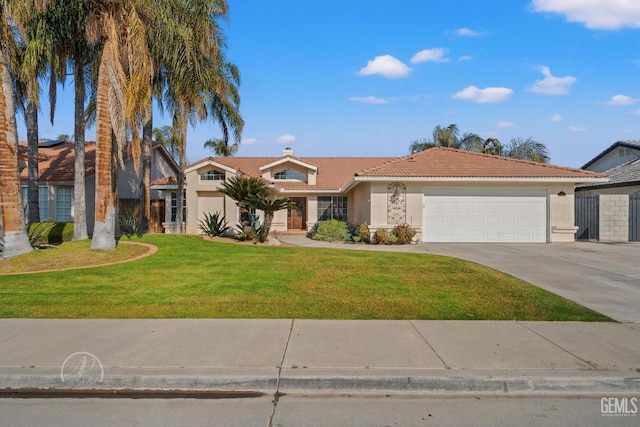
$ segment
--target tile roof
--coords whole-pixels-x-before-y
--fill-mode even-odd
[[[448,148],[438,147],[393,160],[362,171],[356,174],[361,177],[426,178],[570,178],[578,180],[585,178],[589,179],[605,177],[606,175],[589,171],[527,161]]]
[[[610,146],[604,150],[595,157],[582,166],[582,169],[586,169],[617,147],[623,147],[640,150],[640,141],[636,140],[629,140],[625,141],[618,141],[614,143]]]
[[[395,158],[379,157],[290,157],[297,160],[318,167],[316,185],[311,186],[303,182],[281,181],[276,182],[277,187],[287,191],[335,191],[345,187],[359,171],[393,160]],[[261,177],[262,173],[260,167],[283,159],[283,157],[222,157],[216,158],[210,157],[187,166],[190,168],[211,161],[215,162],[254,177]]]
[[[581,189],[609,187],[616,187],[628,185],[636,185],[640,184],[640,159],[636,159],[617,166],[605,172],[609,178],[609,182],[601,183],[588,184],[577,186]]]
[[[75,142],[69,141],[50,147],[44,147],[40,146],[38,150],[39,158],[39,179],[44,182],[59,181],[74,181]],[[95,172],[95,142],[85,142],[85,173],[87,177]],[[26,143],[20,141],[19,148],[19,152],[20,164],[26,166],[20,170],[20,178],[25,180],[28,179],[28,171],[26,167],[27,151]]]

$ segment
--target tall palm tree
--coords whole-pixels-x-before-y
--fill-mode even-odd
[[[176,48],[170,55],[164,54],[162,62],[167,71],[163,76],[166,89],[164,97],[173,119],[173,130],[177,136],[180,156],[179,164],[177,204],[181,207],[183,202],[184,171],[186,164],[186,147],[187,125],[211,118],[219,124],[223,134],[223,139],[226,144],[232,132],[235,139],[239,143],[244,122],[239,113],[239,96],[237,88],[240,76],[237,67],[227,61],[225,55],[226,43],[216,19],[228,16],[226,0],[206,0],[208,1],[183,3],[172,13],[178,25],[171,45]],[[183,216],[182,209],[178,209],[176,220],[178,232],[182,231]]]
[[[445,128],[444,128],[439,125],[434,128],[433,135],[433,140],[437,147],[438,146],[452,148],[460,148],[459,134],[459,130],[457,124],[451,124]]]
[[[12,62],[18,50],[14,32],[16,29],[9,23],[20,24],[20,14],[11,14],[10,6],[14,6],[12,2],[2,1],[0,5],[0,85],[2,92],[0,98],[0,206],[4,244],[2,257],[7,258],[27,252],[32,250],[26,231],[20,186],[18,163],[18,142],[14,100],[13,79],[11,73]]]
[[[548,163],[550,159],[547,148],[544,144],[537,141],[532,138],[525,138],[520,137],[516,138],[513,138],[507,146],[504,152],[504,156],[524,160],[542,163]]]
[[[149,77],[151,73],[151,60],[146,38],[146,29],[153,21],[152,6],[157,6],[157,2],[152,5],[142,0],[90,0],[91,9],[87,16],[87,36],[90,44],[103,43],[99,65],[96,104],[96,171],[95,222],[91,249],[115,249],[116,199],[116,185],[112,168],[112,159],[117,158],[119,164],[123,164],[123,152],[127,142],[126,123],[130,123],[132,133],[131,150],[134,154],[140,151],[138,129],[146,107],[146,99],[150,96],[151,88]],[[139,157],[134,155],[135,162]]]
[[[237,143],[232,144],[230,145],[222,139],[217,138],[213,138],[208,140],[204,142],[204,147],[212,150],[217,156],[222,157],[230,157],[236,154],[239,147]]]

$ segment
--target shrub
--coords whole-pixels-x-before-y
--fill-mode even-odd
[[[220,217],[220,212],[216,212],[212,214],[204,213],[204,219],[199,220],[199,227],[206,236],[213,237],[221,236],[226,233],[229,229],[228,225],[224,217]]]
[[[406,224],[401,224],[394,227],[391,233],[392,236],[396,238],[394,243],[389,244],[410,244],[415,236],[417,232],[410,225]]]
[[[128,237],[135,235],[140,235],[141,222],[141,218],[134,213],[132,209],[127,209],[125,215],[121,215],[119,219],[120,221],[120,227],[121,233]]]
[[[359,226],[357,233],[357,236],[360,238],[358,239],[367,243],[370,243],[371,233],[368,226],[366,222]]]
[[[329,241],[337,241],[344,240],[347,235],[351,236],[347,223],[341,220],[332,219],[323,222],[316,227],[312,239],[316,240]]]
[[[386,230],[381,228],[378,228],[375,233],[375,237],[376,243],[381,244],[385,244],[388,239],[388,234]]]
[[[55,245],[73,240],[74,224],[72,223],[54,222],[44,221],[39,223],[33,223],[28,225],[28,233],[30,241],[33,247],[36,247],[46,245]]]

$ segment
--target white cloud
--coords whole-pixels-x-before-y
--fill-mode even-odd
[[[609,101],[605,102],[605,105],[612,106],[626,106],[634,104],[637,101],[630,97],[623,95],[619,94],[614,96],[613,96]]]
[[[582,132],[586,131],[586,128],[580,127],[571,126],[570,128],[569,126],[569,131],[574,132]]]
[[[296,141],[296,137],[290,134],[286,134],[277,138],[277,143],[281,144],[294,142]]]
[[[461,99],[468,100],[479,103],[500,103],[505,101],[515,92],[511,89],[502,87],[489,87],[481,89],[474,86],[470,86],[453,95],[453,99]]]
[[[241,141],[242,144],[247,145],[257,144],[258,142],[257,138],[246,138]]]
[[[373,96],[370,96],[366,97],[350,97],[349,100],[353,102],[369,104],[377,104],[375,105],[389,104],[389,101],[385,99],[379,98]]]
[[[466,37],[478,37],[483,36],[487,34],[486,32],[476,31],[472,30],[468,28],[460,28],[454,32],[456,35]]]
[[[388,78],[400,78],[407,77],[411,70],[409,67],[397,59],[390,55],[376,56],[373,60],[368,61],[367,66],[362,68],[358,73],[358,75],[366,76],[378,74]]]
[[[419,52],[414,55],[411,60],[413,64],[425,62],[448,62],[450,58],[446,58],[445,55],[448,52],[442,48],[434,48],[432,49],[426,49]]]
[[[539,69],[545,77],[544,79],[535,81],[535,84],[528,89],[531,92],[552,95],[568,95],[570,87],[578,80],[573,76],[557,77],[552,76],[549,67],[543,66]]]
[[[498,121],[496,125],[497,128],[499,129],[510,128],[515,126],[515,124],[511,122],[505,121]]]
[[[459,59],[459,61],[468,61],[473,59],[474,58],[470,55],[464,55],[466,56],[461,56]]]
[[[640,116],[640,110],[636,110],[631,113],[633,115]]]
[[[560,114],[556,114],[552,116],[551,119],[552,122],[559,122],[563,120],[563,118]]]
[[[594,29],[616,30],[625,27],[637,28],[640,27],[640,3],[636,0],[532,0],[530,5],[533,11],[538,12],[547,12],[564,15],[569,22],[574,22],[583,23],[587,28]]]

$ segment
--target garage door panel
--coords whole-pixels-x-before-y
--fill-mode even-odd
[[[423,237],[423,241],[460,242],[545,242],[547,237],[547,205],[546,192],[542,190],[511,190],[477,189],[473,190],[457,189],[447,190],[443,189],[433,190],[425,189],[423,199]]]

